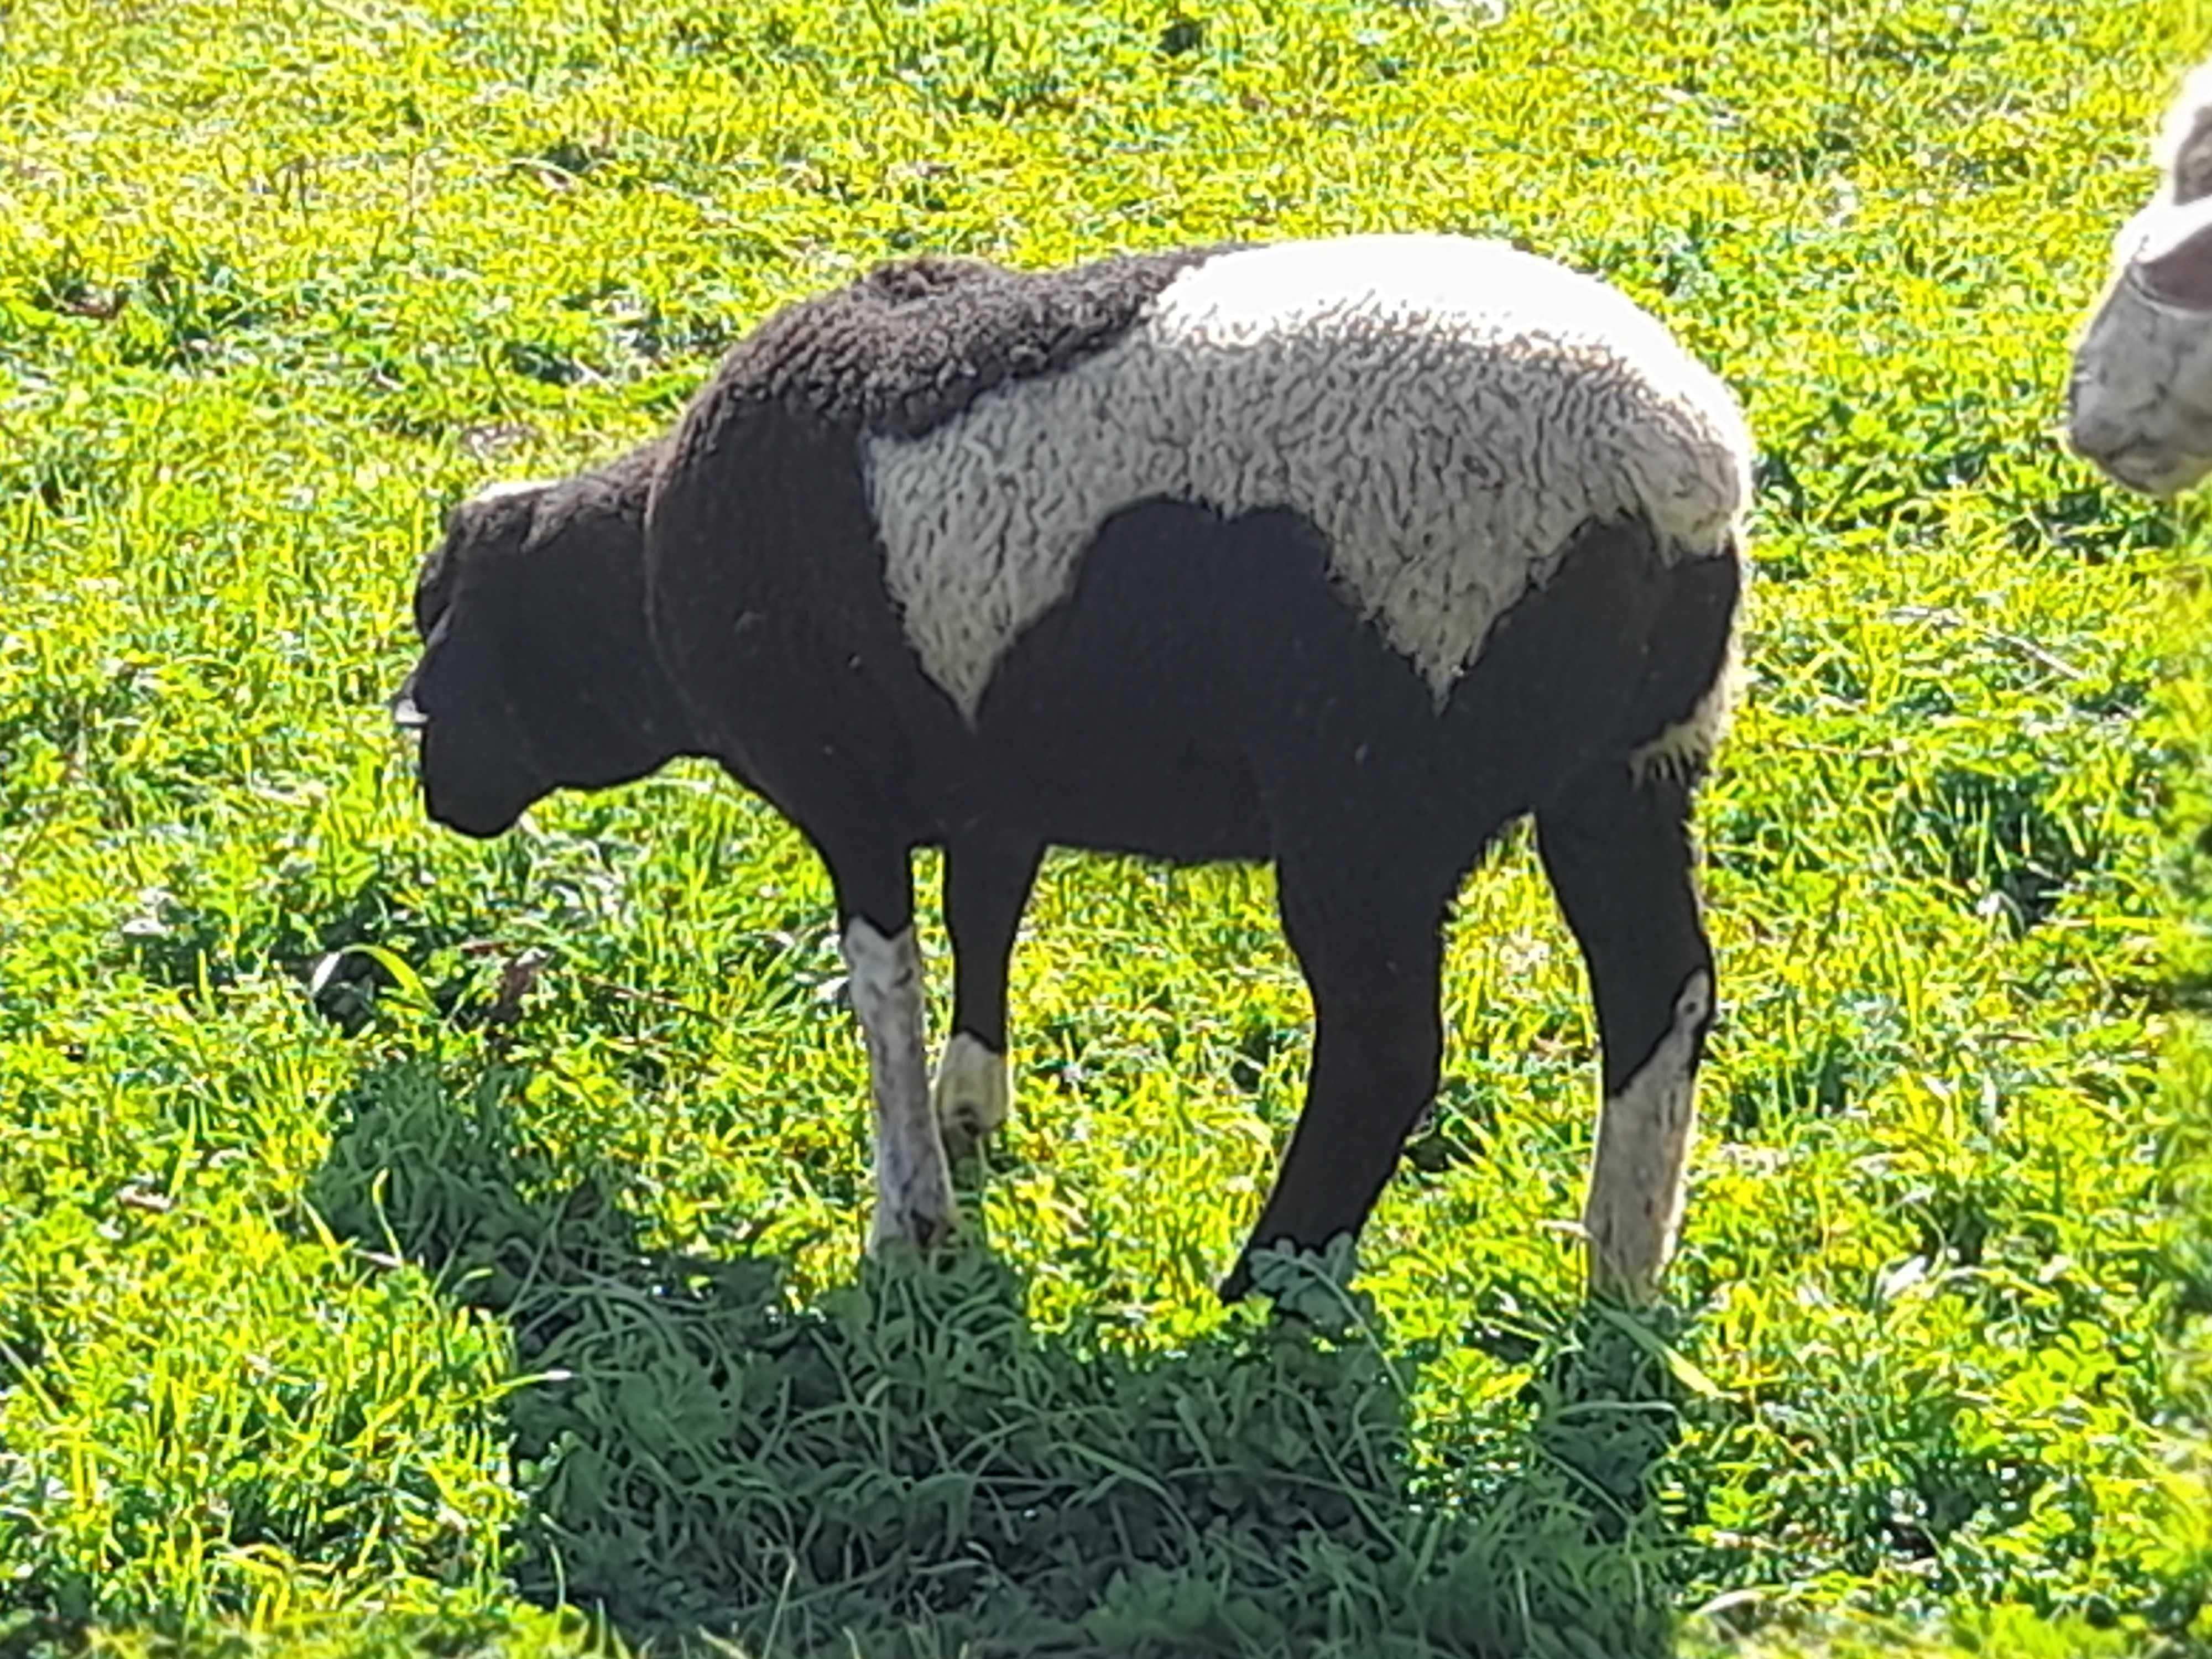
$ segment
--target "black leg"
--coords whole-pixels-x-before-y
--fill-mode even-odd
[[[955,957],[955,1011],[953,1026],[934,1081],[934,1110],[948,1152],[962,1157],[1004,1121],[1008,1110],[1006,983],[1013,943],[1042,856],[1041,842],[978,835],[955,838],[947,845],[944,863],[944,906]]]
[[[1549,878],[1588,965],[1602,1044],[1604,1093],[1584,1213],[1591,1289],[1641,1302],[1654,1297],[1680,1228],[1688,1152],[1694,1130],[1696,1074],[1715,1006],[1714,963],[1699,915],[1688,822],[1692,781],[1657,773],[1637,779],[1627,766],[1613,763],[1588,775],[1537,811],[1539,844]]]
[[[1249,1290],[1251,1252],[1273,1243],[1318,1249],[1340,1234],[1358,1232],[1395,1168],[1406,1137],[1435,1095],[1442,1049],[1439,988],[1442,928],[1461,860],[1449,857],[1419,858],[1413,848],[1353,853],[1346,847],[1332,854],[1286,853],[1279,864],[1279,900],[1286,934],[1306,974],[1316,1012],[1314,1046],[1304,1107],[1269,1197],[1241,1257],[1221,1290],[1231,1300]]]

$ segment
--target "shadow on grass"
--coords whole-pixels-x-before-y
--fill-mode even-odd
[[[982,1245],[872,1264],[814,1306],[793,1306],[773,1257],[708,1258],[646,1250],[605,1172],[576,1177],[520,1145],[502,1103],[518,1075],[494,1070],[459,1099],[428,1065],[407,1061],[366,1077],[342,1103],[331,1150],[307,1195],[327,1225],[376,1256],[419,1262],[456,1297],[508,1322],[522,1378],[502,1404],[526,1506],[506,1567],[527,1596],[599,1609],[628,1639],[663,1648],[702,1633],[732,1638],[750,1656],[1154,1655],[1639,1656],[1668,1650],[1673,1549],[1647,1493],[1676,1424],[1669,1383],[1640,1327],[1600,1318],[1555,1340],[1504,1425],[1453,1424],[1415,1443],[1408,1401],[1421,1356],[1378,1339],[1366,1298],[1346,1288],[1347,1261],[1272,1260],[1264,1269],[1278,1316],[1251,1305],[1179,1352],[1131,1356],[1076,1331],[1034,1328],[1018,1278]]]

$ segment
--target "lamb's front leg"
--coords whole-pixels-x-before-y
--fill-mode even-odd
[[[948,843],[944,861],[944,905],[955,959],[955,1010],[952,1029],[935,1079],[935,1112],[948,1152],[962,1157],[1003,1122],[1008,1112],[1006,983],[1012,949],[1042,853],[1040,842],[994,836],[961,836]]]
[[[945,1239],[957,1226],[957,1213],[945,1154],[931,1099],[925,1059],[926,1018],[922,965],[913,927],[908,870],[902,851],[892,879],[890,867],[867,870],[876,879],[866,881],[850,861],[831,860],[839,896],[842,951],[848,972],[849,996],[868,1050],[872,1100],[877,1203],[871,1248],[893,1239],[928,1245]]]

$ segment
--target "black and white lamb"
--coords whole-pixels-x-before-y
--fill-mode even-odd
[[[1006,1114],[1006,974],[1020,916],[1048,843],[1193,861],[1273,860],[1284,928],[1310,984],[1317,1019],[1305,1109],[1227,1295],[1243,1292],[1255,1247],[1316,1246],[1361,1226],[1438,1083],[1440,932],[1462,878],[1508,823],[1533,812],[1544,867],[1586,957],[1603,1045],[1604,1092],[1584,1219],[1594,1285],[1638,1298],[1654,1292],[1679,1226],[1696,1073],[1716,1000],[1688,831],[1692,791],[1725,719],[1751,446],[1736,401],[1648,314],[1600,282],[1505,246],[1443,235],[1394,235],[1128,256],[1045,273],[933,257],[896,264],[772,316],[732,349],[672,434],[598,471],[464,502],[421,576],[416,609],[425,649],[398,705],[420,726],[427,810],[454,830],[496,836],[550,790],[610,787],[685,753],[711,757],[788,816],[827,863],[872,1079],[878,1240],[935,1241],[957,1218],[945,1146],[989,1131]],[[908,855],[939,845],[956,975],[956,1017],[931,1097]]]
[[[2122,484],[2148,495],[2170,496],[2212,472],[2212,63],[2191,72],[2167,114],[2155,154],[2165,174],[2158,196],[2124,226],[2115,240],[2112,279],[2075,345],[2069,400],[2069,440],[2074,448]]]

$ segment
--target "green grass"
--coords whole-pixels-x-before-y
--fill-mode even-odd
[[[733,1641],[746,1653],[1510,1655],[2212,1652],[2206,1464],[2212,1239],[2183,1218],[2207,1186],[2212,905],[2212,677],[2202,506],[2153,507],[2105,487],[2056,442],[2066,349],[2119,221],[2151,188],[2143,143],[2177,71],[2212,34],[2191,0],[1321,0],[1184,6],[1047,0],[0,1],[0,1650],[564,1653]],[[1279,1264],[1288,1323],[1212,1301],[1297,1109],[1310,1014],[1261,872],[1058,858],[1047,866],[1014,967],[1017,1110],[951,1258],[859,1265],[867,1188],[863,1057],[842,1006],[828,883],[786,826],[699,769],[558,804],[488,848],[427,825],[380,700],[408,663],[410,573],[456,492],[604,457],[668,421],[724,344],[775,304],[923,247],[1042,264],[1118,247],[1388,227],[1500,234],[1611,276],[1661,313],[1743,394],[1762,443],[1748,698],[1701,816],[1723,996],[1673,1309],[1635,1324],[1578,1310],[1571,1241],[1595,1097],[1594,1036],[1574,949],[1518,835],[1468,888],[1452,939],[1441,1111],[1369,1227],[1359,1272]],[[502,971],[534,949],[544,963],[514,1019],[495,1018]]]

